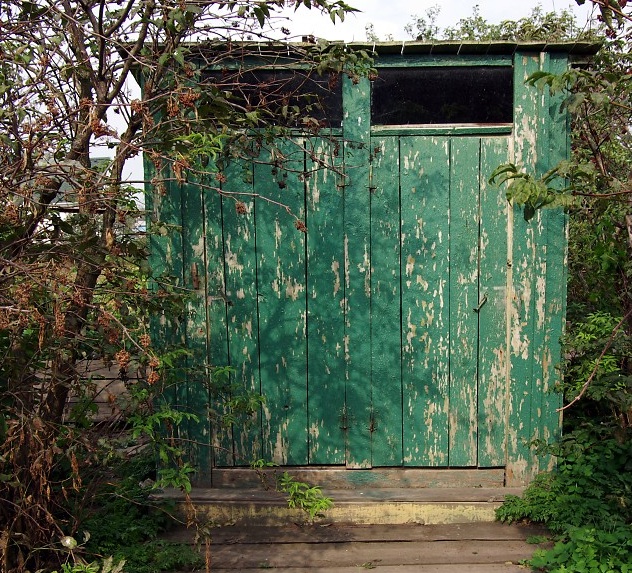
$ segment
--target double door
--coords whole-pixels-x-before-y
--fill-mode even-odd
[[[246,465],[255,456],[286,465],[344,466],[354,468],[389,466],[428,467],[493,467],[505,464],[507,403],[507,207],[503,192],[486,183],[490,173],[508,158],[508,137],[408,135],[372,136],[368,168],[354,165],[353,158],[333,143],[322,140],[306,140],[281,150],[276,166],[233,167],[227,175],[233,186],[238,179],[246,197],[235,210],[233,197],[222,200],[221,237],[216,243],[223,253],[222,287],[226,298],[225,347],[238,383],[266,397],[259,413],[248,417],[217,438],[217,466]],[[324,162],[335,169],[319,169]]]

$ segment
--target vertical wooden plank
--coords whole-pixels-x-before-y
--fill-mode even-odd
[[[450,372],[449,463],[451,467],[477,466],[477,378],[478,320],[474,309],[479,305],[478,280],[479,192],[480,139],[471,137],[452,138],[451,146],[450,187]]]
[[[488,183],[489,176],[500,165],[507,162],[509,141],[506,136],[481,139],[481,169],[479,257],[480,261],[479,298],[486,301],[479,311],[479,343],[478,450],[478,467],[497,467],[505,464],[506,436],[506,415],[508,362],[507,333],[507,297],[508,293],[507,276],[508,246],[507,225],[510,208],[505,196],[505,190]]]
[[[261,394],[259,371],[256,254],[255,247],[255,201],[253,195],[253,165],[244,161],[233,161],[224,170],[226,180],[221,186],[226,195],[222,198],[225,277],[226,321],[228,341],[230,352],[230,365],[236,370],[234,382],[239,392]],[[253,460],[261,458],[261,409],[251,415],[243,414],[235,421],[233,432],[235,465],[247,465]]]
[[[187,377],[188,411],[197,415],[198,421],[190,420],[188,429],[189,461],[199,472],[197,477],[200,483],[210,481],[212,460],[209,415],[208,355],[206,275],[205,212],[201,188],[195,180],[190,180],[182,187],[183,239],[183,249],[184,285],[189,294],[186,305],[185,329],[186,347],[189,353],[186,359]]]
[[[308,389],[309,463],[322,465],[345,464],[345,416],[344,305],[344,281],[343,218],[343,187],[338,185],[341,181],[340,175],[333,170],[342,170],[342,150],[337,142],[323,139],[313,139],[306,142],[308,153],[306,169],[307,278]]]
[[[347,465],[350,469],[371,467],[371,342],[367,325],[371,315],[370,230],[369,156],[370,132],[370,81],[364,77],[355,83],[345,76],[343,82],[343,97],[345,112],[343,125],[345,173],[344,213],[345,293],[345,345],[346,377]]]
[[[511,370],[510,395],[508,416],[507,465],[506,480],[508,484],[519,484],[528,480],[533,470],[533,455],[528,444],[531,437],[531,404],[533,375],[533,365],[535,297],[535,267],[539,235],[541,231],[541,213],[528,222],[524,220],[522,207],[513,207],[511,278],[512,286],[510,311],[511,335]],[[517,53],[514,60],[515,94],[514,163],[533,173],[536,169],[539,161],[537,144],[538,130],[541,126],[540,105],[540,92],[535,88],[526,86],[524,82],[533,73],[539,70],[539,53]]]
[[[449,358],[449,321],[450,303],[448,282],[450,270],[449,242],[450,142],[447,137],[401,137],[400,142],[401,213],[401,275],[402,303],[401,320],[402,344],[404,464],[412,466],[448,466]]]
[[[372,436],[372,466],[392,466],[401,465],[403,461],[402,444],[402,383],[401,366],[400,229],[399,137],[371,139],[372,158],[370,190],[371,194],[371,323],[370,328],[371,340],[372,419],[370,429]]]
[[[543,399],[543,360],[547,341],[549,337],[545,327],[546,321],[546,304],[548,255],[547,232],[549,210],[540,210],[532,221],[534,233],[535,249],[533,285],[533,313],[531,325],[533,350],[532,361],[532,371],[530,397],[530,423],[527,440],[541,439],[541,423]],[[550,103],[550,91],[539,89],[536,95],[538,102],[538,109],[535,174],[540,176],[548,170],[550,163],[549,155],[550,151],[549,145],[551,124],[548,111]],[[546,52],[539,55],[539,70],[548,71],[550,54]],[[531,450],[532,467],[529,473],[529,478],[533,477],[539,470],[539,460]]]
[[[146,209],[148,213],[149,246],[152,277],[151,288],[157,296],[166,288],[182,289],[184,283],[182,257],[182,188],[174,183],[166,183],[159,185],[146,186]],[[168,353],[177,348],[183,348],[185,344],[185,331],[182,316],[162,311],[158,316],[152,317],[151,327],[152,336],[160,353]],[[161,399],[175,408],[183,409],[187,407],[186,374],[183,361],[179,359],[173,368],[164,368],[164,378],[159,382],[163,385]],[[147,181],[162,177],[164,173],[156,174],[154,167],[149,161],[145,160],[145,169]]]
[[[263,456],[281,465],[300,465],[308,463],[307,410],[306,289],[305,262],[305,233],[296,228],[294,219],[275,202],[287,207],[303,222],[305,215],[305,196],[302,175],[305,163],[303,151],[294,142],[280,142],[279,147],[260,159],[270,164],[256,164],[254,171],[254,180],[259,197],[256,201],[256,241],[258,268],[259,346],[261,389],[266,399],[263,418]]]
[[[559,436],[561,429],[561,414],[558,410],[562,404],[562,394],[554,392],[559,379],[558,365],[562,357],[561,338],[564,332],[566,309],[567,260],[567,217],[561,208],[544,212],[547,228],[547,256],[545,326],[546,337],[543,349],[542,364],[542,395],[540,425],[540,437],[550,442]],[[547,154],[549,162],[548,168],[552,168],[560,161],[568,158],[570,154],[570,120],[568,114],[561,111],[562,93],[549,98],[547,120],[550,124],[548,147]],[[549,61],[549,71],[555,74],[561,74],[567,69],[568,63],[567,54],[552,54]],[[539,470],[551,469],[554,459],[549,456],[541,459]]]

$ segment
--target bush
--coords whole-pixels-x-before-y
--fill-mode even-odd
[[[615,438],[605,429],[601,432],[593,430],[579,430],[564,438],[560,443],[549,450],[559,458],[557,471],[539,475],[525,491],[523,497],[508,496],[506,501],[497,511],[497,519],[509,523],[520,520],[545,524],[558,537],[555,546],[549,550],[538,550],[529,564],[539,570],[557,573],[632,573],[632,442],[627,435]]]

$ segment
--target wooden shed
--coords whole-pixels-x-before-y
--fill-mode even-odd
[[[262,458],[283,465],[346,471],[351,481],[395,474],[443,476],[444,483],[511,485],[524,484],[552,461],[537,457],[528,443],[534,439],[550,440],[560,431],[560,396],[554,392],[565,313],[566,273],[566,215],[560,210],[543,210],[527,222],[519,208],[508,204],[503,190],[487,182],[498,165],[510,162],[542,174],[569,154],[569,121],[560,110],[561,99],[524,84],[535,71],[563,72],[575,58],[593,54],[596,46],[585,44],[546,45],[506,43],[393,43],[363,46],[377,51],[378,79],[343,80],[330,105],[329,138],[303,134],[281,148],[282,161],[273,166],[260,161],[233,163],[224,170],[227,191],[243,193],[239,210],[233,197],[209,192],[194,183],[171,184],[164,195],[148,193],[150,219],[182,228],[153,240],[153,262],[155,269],[173,274],[194,294],[183,317],[161,317],[161,335],[185,343],[192,353],[172,400],[200,415],[202,421],[187,428],[203,481]],[[214,428],[208,411],[221,412],[223,406],[209,395],[207,381],[213,366],[233,366],[233,382],[266,397],[258,412],[225,429]],[[319,169],[321,162],[337,166],[335,170]],[[301,223],[295,221],[280,204],[288,207]]]

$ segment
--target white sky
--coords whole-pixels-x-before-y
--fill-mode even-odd
[[[425,15],[426,9],[439,4],[441,8],[438,24],[442,27],[454,25],[462,18],[470,16],[475,5],[479,6],[481,16],[491,23],[498,23],[504,20],[515,20],[529,15],[533,7],[540,5],[545,12],[569,9],[575,14],[580,25],[586,22],[592,6],[590,0],[580,7],[572,0],[346,0],[348,4],[362,11],[361,13],[348,15],[343,23],[338,23],[334,26],[328,18],[318,16],[315,10],[302,7],[292,14],[292,22],[287,25],[293,36],[312,35],[330,40],[359,41],[366,41],[365,26],[371,22],[379,38],[384,39],[391,34],[395,40],[411,40],[404,30],[404,26],[411,21],[413,15]]]

